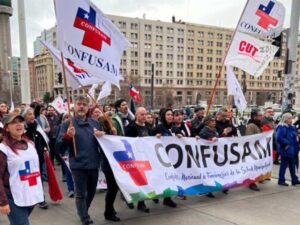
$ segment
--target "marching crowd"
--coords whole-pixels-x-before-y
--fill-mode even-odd
[[[30,106],[22,105],[9,112],[6,103],[2,102],[0,106],[1,137],[0,152],[0,213],[7,215],[11,225],[28,225],[30,215],[35,205],[43,209],[48,208],[43,189],[43,183],[47,181],[44,153],[48,149],[53,165],[56,160],[62,167],[62,175],[67,184],[68,192],[68,197],[75,197],[77,213],[83,225],[93,224],[93,220],[89,215],[89,210],[96,192],[99,168],[104,172],[107,183],[104,214],[105,219],[112,221],[119,221],[114,205],[119,188],[108,160],[95,137],[100,137],[106,134],[130,137],[161,136],[191,137],[215,141],[221,137],[230,137],[256,134],[267,131],[274,130],[273,147],[274,164],[280,164],[278,185],[289,186],[285,179],[285,173],[288,166],[290,171],[293,185],[300,185],[296,172],[299,162],[298,157],[300,129],[300,117],[293,125],[293,117],[291,113],[283,113],[280,118],[275,118],[271,106],[262,111],[258,109],[252,110],[249,120],[244,125],[236,118],[232,118],[232,114],[225,109],[221,109],[212,115],[205,115],[205,107],[197,107],[192,114],[187,110],[164,108],[158,113],[150,113],[143,107],[137,108],[135,114],[131,112],[125,99],[119,99],[112,105],[101,106],[90,104],[88,97],[78,96],[74,102],[73,114],[71,118],[69,114],[58,114],[52,105],[47,106],[34,102]],[[136,206],[138,210],[147,213],[151,212],[144,201],[139,201]],[[175,208],[177,206],[174,199],[169,197],[162,200],[164,205]],[[252,190],[260,191],[258,184],[253,183],[248,187]],[[125,201],[124,197],[122,197],[129,208],[133,209],[134,205]],[[207,197],[215,198],[213,193],[208,193]],[[186,199],[186,196],[177,196],[178,199]],[[70,171],[66,165],[66,159],[69,163]],[[154,203],[159,203],[159,199],[153,199]],[[224,194],[228,194],[228,190],[223,190]]]

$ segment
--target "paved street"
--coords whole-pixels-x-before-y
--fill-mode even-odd
[[[254,192],[246,188],[239,188],[231,190],[227,196],[222,193],[216,193],[216,198],[212,199],[202,196],[194,196],[190,197],[186,200],[181,200],[174,198],[178,205],[177,209],[171,209],[160,204],[155,204],[151,201],[146,202],[152,211],[148,214],[142,213],[135,210],[128,209],[118,196],[117,198],[116,209],[122,221],[115,224],[134,225],[168,225],[172,224],[181,225],[197,224],[206,225],[278,225],[286,224],[293,225],[299,225],[300,212],[299,208],[300,204],[300,187],[283,187],[277,185],[278,166],[274,166],[273,180],[260,184],[261,192]],[[81,225],[76,214],[74,200],[66,197],[61,203],[57,204],[51,203],[49,210],[42,210],[36,207],[31,217],[31,225]],[[104,220],[103,215],[105,193],[97,193],[91,209],[90,213],[95,225],[114,224]],[[0,216],[0,224],[9,225],[5,216]],[[65,184],[61,184],[65,191]]]

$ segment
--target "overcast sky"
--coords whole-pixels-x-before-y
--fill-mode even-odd
[[[176,16],[176,20],[180,19],[184,21],[202,24],[219,26],[233,28],[236,26],[240,15],[247,0],[92,0],[104,13],[108,14],[132,17],[137,17],[142,18],[143,14],[146,14],[147,19],[166,21],[171,23],[171,18],[174,14]],[[36,37],[40,35],[42,30],[52,28],[55,24],[55,17],[53,0],[25,0],[25,6],[28,52],[28,56],[33,57],[33,42]],[[17,0],[12,0],[14,11],[13,15],[11,18],[11,26],[12,48],[13,56],[19,56],[19,39],[17,11]],[[285,28],[289,26],[290,20],[291,0],[280,0],[286,8]]]

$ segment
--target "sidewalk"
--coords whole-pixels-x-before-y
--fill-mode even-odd
[[[199,224],[204,225],[280,225],[286,224],[293,225],[299,225],[300,212],[299,208],[300,204],[300,187],[283,187],[277,185],[278,166],[275,165],[272,180],[259,185],[261,191],[257,192],[252,191],[245,187],[230,190],[228,195],[221,193],[215,193],[216,198],[212,199],[205,196],[189,196],[187,200],[180,200],[174,197],[174,199],[178,204],[177,208],[173,209],[163,206],[162,203],[156,204],[151,201],[146,201],[147,206],[149,206],[151,213],[147,214],[140,212],[135,209],[131,210],[127,208],[123,201],[120,200],[120,196],[117,197],[116,204],[116,209],[121,220],[119,223],[113,223],[104,220],[103,214],[105,193],[97,193],[93,202],[90,213],[95,225],[112,224],[137,225],[168,225],[172,224],[181,225]],[[76,212],[74,200],[67,197],[60,203],[56,204],[51,203],[48,210],[42,210],[36,207],[31,217],[31,225],[80,225]],[[9,225],[5,216],[0,215],[0,225]],[[65,191],[65,184],[61,183]]]

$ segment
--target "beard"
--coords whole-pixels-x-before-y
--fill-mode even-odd
[[[77,113],[79,117],[83,117],[86,116],[86,112],[84,111],[78,111],[78,113]]]

